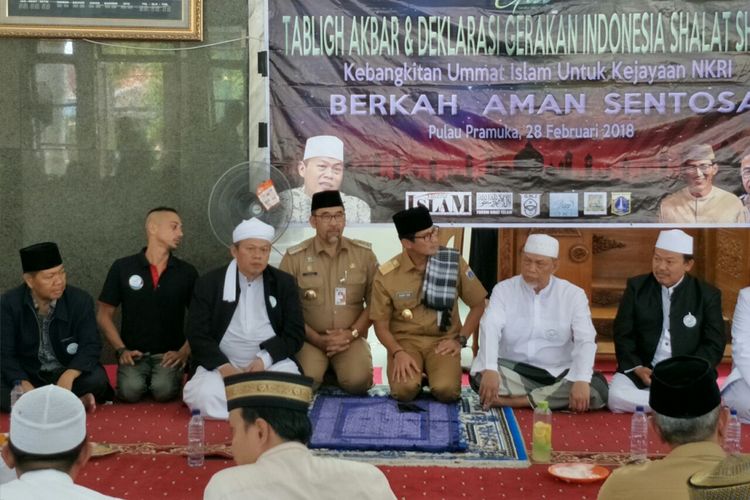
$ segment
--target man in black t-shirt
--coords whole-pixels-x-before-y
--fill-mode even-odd
[[[175,257],[171,252],[178,247],[182,239],[182,222],[175,209],[159,206],[148,213],[146,220],[147,247],[137,254],[119,259],[111,266],[98,301],[97,323],[116,352],[118,362],[117,395],[124,401],[137,402],[148,390],[157,401],[167,401],[179,395],[183,371],[191,351],[183,332],[184,318],[198,273],[192,265]],[[121,327],[119,331],[114,323],[115,309],[122,305]]]

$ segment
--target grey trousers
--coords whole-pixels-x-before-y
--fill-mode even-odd
[[[135,362],[134,366],[118,364],[116,395],[124,401],[132,403],[139,401],[149,391],[154,399],[161,402],[176,398],[180,391],[183,374],[183,367],[168,368],[161,366],[162,354],[151,355],[147,354]]]

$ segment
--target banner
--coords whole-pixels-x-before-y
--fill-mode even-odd
[[[294,205],[293,222],[307,222],[310,194],[318,190],[339,188],[345,195],[348,223],[389,222],[393,212],[419,204],[429,207],[437,222],[506,225],[542,223],[572,225],[607,224],[725,226],[747,225],[750,215],[745,204],[739,164],[750,151],[750,6],[740,1],[692,2],[618,1],[482,0],[390,1],[275,0],[269,3],[271,162],[284,171],[295,188],[281,197]]]

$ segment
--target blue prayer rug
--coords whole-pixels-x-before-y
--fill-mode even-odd
[[[439,403],[430,396],[425,395],[415,400],[412,405],[399,409],[398,402],[388,397],[388,386],[375,386],[366,397],[348,396],[338,389],[323,386],[317,395],[310,411],[313,428],[313,435],[309,444],[316,455],[358,460],[384,465],[467,467],[528,467],[529,463],[520,429],[511,408],[482,410],[478,396],[468,387],[463,387],[460,402],[453,404]]]

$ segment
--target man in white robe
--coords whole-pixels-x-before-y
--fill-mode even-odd
[[[525,244],[521,262],[521,274],[498,283],[493,289],[489,304],[480,322],[479,352],[471,368],[471,382],[485,408],[493,406],[535,407],[538,401],[547,400],[551,409],[567,409],[579,411],[602,408],[607,402],[607,383],[603,376],[593,370],[596,348],[594,328],[586,294],[581,288],[553,275],[558,267],[559,243],[555,238],[541,234],[531,234]]]
[[[301,348],[304,337],[304,322],[295,280],[293,276],[267,265],[274,234],[273,228],[257,219],[250,219],[239,224],[233,233],[233,244],[230,248],[233,259],[229,265],[207,273],[196,282],[190,309],[186,334],[197,369],[191,380],[184,386],[183,399],[191,410],[198,409],[205,418],[228,419],[223,379],[231,374],[269,370],[300,374],[294,355]]]

